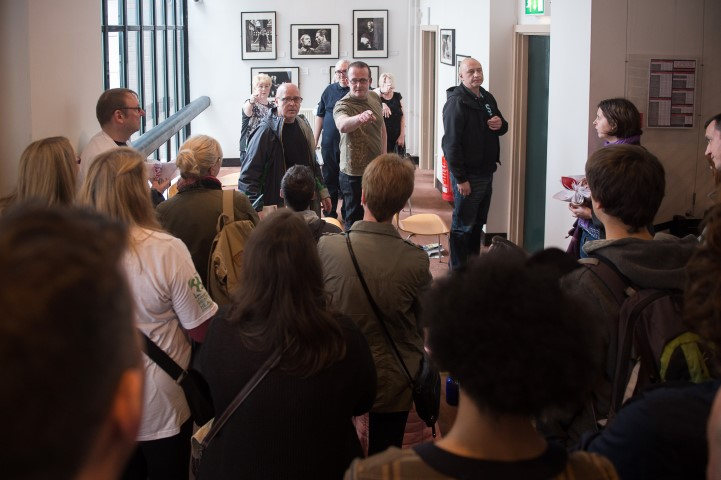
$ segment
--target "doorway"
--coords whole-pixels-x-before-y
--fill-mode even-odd
[[[433,169],[435,179],[437,176],[435,159],[437,155],[436,150],[436,92],[437,38],[437,26],[421,26],[421,41],[420,70],[419,74],[420,82],[420,102],[419,109],[420,137],[419,167],[423,169]]]
[[[550,53],[550,39],[548,25],[535,25],[533,26],[518,26],[514,40],[514,102],[513,109],[515,126],[513,133],[512,178],[517,179],[511,186],[511,193],[509,239],[531,252],[542,249],[544,245],[545,223],[545,206],[548,198],[546,187],[548,122],[548,100]]]

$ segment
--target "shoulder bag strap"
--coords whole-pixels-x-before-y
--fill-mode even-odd
[[[350,232],[345,233],[347,245],[352,261],[368,300],[378,320],[381,325],[385,335],[391,346],[397,358],[408,378],[412,388],[414,384],[413,379],[391,335],[385,323],[383,314],[371,294],[360,268],[353,250],[350,239]]]
[[[145,334],[141,332],[145,340],[146,352],[147,356],[152,360],[174,380],[179,383],[181,382],[186,372],[186,370],[181,367],[165,352]]]
[[[204,450],[238,408],[270,371],[278,365],[282,354],[282,350],[279,346],[271,355],[248,382],[244,386],[238,394],[218,418],[216,417],[208,433],[202,442],[201,449]]]
[[[234,190],[231,189],[227,190],[223,190],[223,197],[222,201],[223,203],[222,207],[223,214],[228,216],[227,222],[230,223],[234,222],[234,207],[233,202]]]

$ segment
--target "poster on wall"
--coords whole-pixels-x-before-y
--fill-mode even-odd
[[[251,91],[253,91],[252,82],[254,76],[261,73],[269,76],[271,80],[271,86],[269,96],[269,98],[275,98],[278,87],[283,83],[294,83],[300,90],[299,79],[299,67],[253,67],[251,70]]]
[[[353,10],[353,56],[356,58],[388,58],[388,10]]]
[[[458,54],[455,55],[456,69],[456,75],[455,82],[456,80],[456,85],[460,85],[461,81],[460,80],[460,65],[463,60],[470,57],[468,55]]]
[[[241,12],[242,48],[242,59],[246,60],[259,59],[277,59],[275,36],[276,16],[276,12]]]
[[[696,94],[696,75],[697,61],[690,59],[650,59],[647,124],[648,128],[692,128],[694,124],[694,118]]]
[[[291,25],[291,59],[317,59],[338,58],[339,40],[339,24],[318,24],[316,25]]]
[[[455,65],[455,29],[440,29],[441,45],[440,62],[451,66]]]

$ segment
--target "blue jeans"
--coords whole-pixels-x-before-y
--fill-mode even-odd
[[[328,217],[337,218],[337,207],[340,187],[339,182],[339,172],[340,152],[337,146],[334,148],[322,148],[321,153],[323,160],[322,172],[325,185],[328,190],[331,199],[332,205],[331,211],[328,212],[324,211],[323,214]]]
[[[450,268],[454,270],[460,269],[466,266],[469,255],[480,255],[482,229],[487,220],[491,199],[493,174],[479,175],[468,174],[471,190],[470,195],[463,197],[458,190],[456,180],[451,173],[451,179],[454,197],[454,208],[449,243],[451,256],[450,261]]]
[[[340,187],[343,197],[344,225],[347,232],[355,221],[362,220],[364,216],[364,209],[361,203],[361,194],[362,176],[350,176],[340,171],[339,178]]]

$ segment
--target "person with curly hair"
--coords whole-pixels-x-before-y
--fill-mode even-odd
[[[501,249],[470,260],[466,270],[456,271],[437,282],[426,297],[422,319],[427,330],[427,345],[434,362],[460,383],[458,415],[452,428],[441,440],[407,449],[391,448],[378,455],[354,462],[346,473],[346,479],[418,479],[481,478],[618,479],[610,462],[598,455],[581,452],[569,454],[559,445],[547,442],[534,428],[532,418],[550,408],[578,404],[590,390],[595,373],[599,368],[599,344],[590,318],[576,315],[583,303],[560,289],[559,280],[562,273],[577,266],[571,258],[559,250],[547,250],[528,258],[518,250]]]

